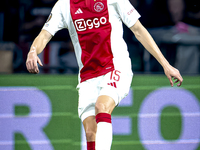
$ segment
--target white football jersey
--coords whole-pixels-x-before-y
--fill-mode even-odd
[[[131,70],[131,63],[127,49],[126,43],[123,39],[123,29],[122,22],[128,27],[133,26],[140,17],[140,15],[130,3],[128,0],[59,0],[54,6],[50,15],[48,19],[43,28],[53,35],[58,31],[64,28],[68,28],[72,42],[74,47],[77,60],[79,67],[79,83],[89,79],[103,75],[109,72],[114,70],[116,65],[120,65],[126,68]]]

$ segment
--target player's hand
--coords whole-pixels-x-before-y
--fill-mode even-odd
[[[172,87],[173,87],[174,83],[179,83],[177,85],[177,86],[181,86],[181,85],[183,81],[183,79],[179,71],[175,68],[171,66],[166,67],[168,68],[164,68],[165,75],[166,75],[169,80]],[[174,79],[174,82],[173,81]]]
[[[37,55],[36,51],[30,51],[28,54],[26,64],[27,70],[31,73],[38,74],[39,73],[39,69],[37,63],[41,66],[43,66],[43,63],[42,65],[41,61]]]

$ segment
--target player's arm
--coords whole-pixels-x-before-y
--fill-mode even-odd
[[[133,32],[135,36],[138,40],[146,49],[148,51],[153,55],[162,66],[166,75],[168,78],[170,82],[171,86],[173,86],[173,83],[172,78],[173,78],[177,81],[173,82],[175,83],[179,82],[177,86],[181,86],[183,79],[178,70],[170,65],[168,61],[167,61],[163,55],[155,42],[149,33],[145,28],[140,22],[139,20],[131,27],[130,28],[132,32]]]
[[[44,30],[43,29],[35,39],[32,44],[29,52],[27,56],[26,64],[27,70],[31,73],[39,73],[39,71],[37,63],[41,66],[42,66],[42,65],[41,61],[37,55],[41,53],[44,49],[49,41],[51,40],[52,36],[48,31]]]

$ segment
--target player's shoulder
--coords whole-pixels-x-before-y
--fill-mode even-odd
[[[56,7],[62,9],[68,9],[69,6],[68,6],[70,2],[70,0],[58,0],[55,4]]]
[[[108,4],[114,4],[118,2],[119,1],[121,0],[107,0]]]
[[[57,0],[57,2],[67,2],[71,0],[69,0]]]
[[[68,3],[69,3],[70,0],[59,0],[55,3],[58,4],[62,5]]]
[[[128,0],[107,0],[108,4],[117,4],[124,5],[122,4],[126,1],[130,1]]]

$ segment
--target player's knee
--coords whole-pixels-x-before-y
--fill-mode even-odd
[[[95,141],[96,135],[96,131],[88,130],[86,132],[86,137],[87,141]]]
[[[106,104],[102,103],[96,103],[95,106],[95,110],[96,114],[101,113],[109,113],[109,108]]]

